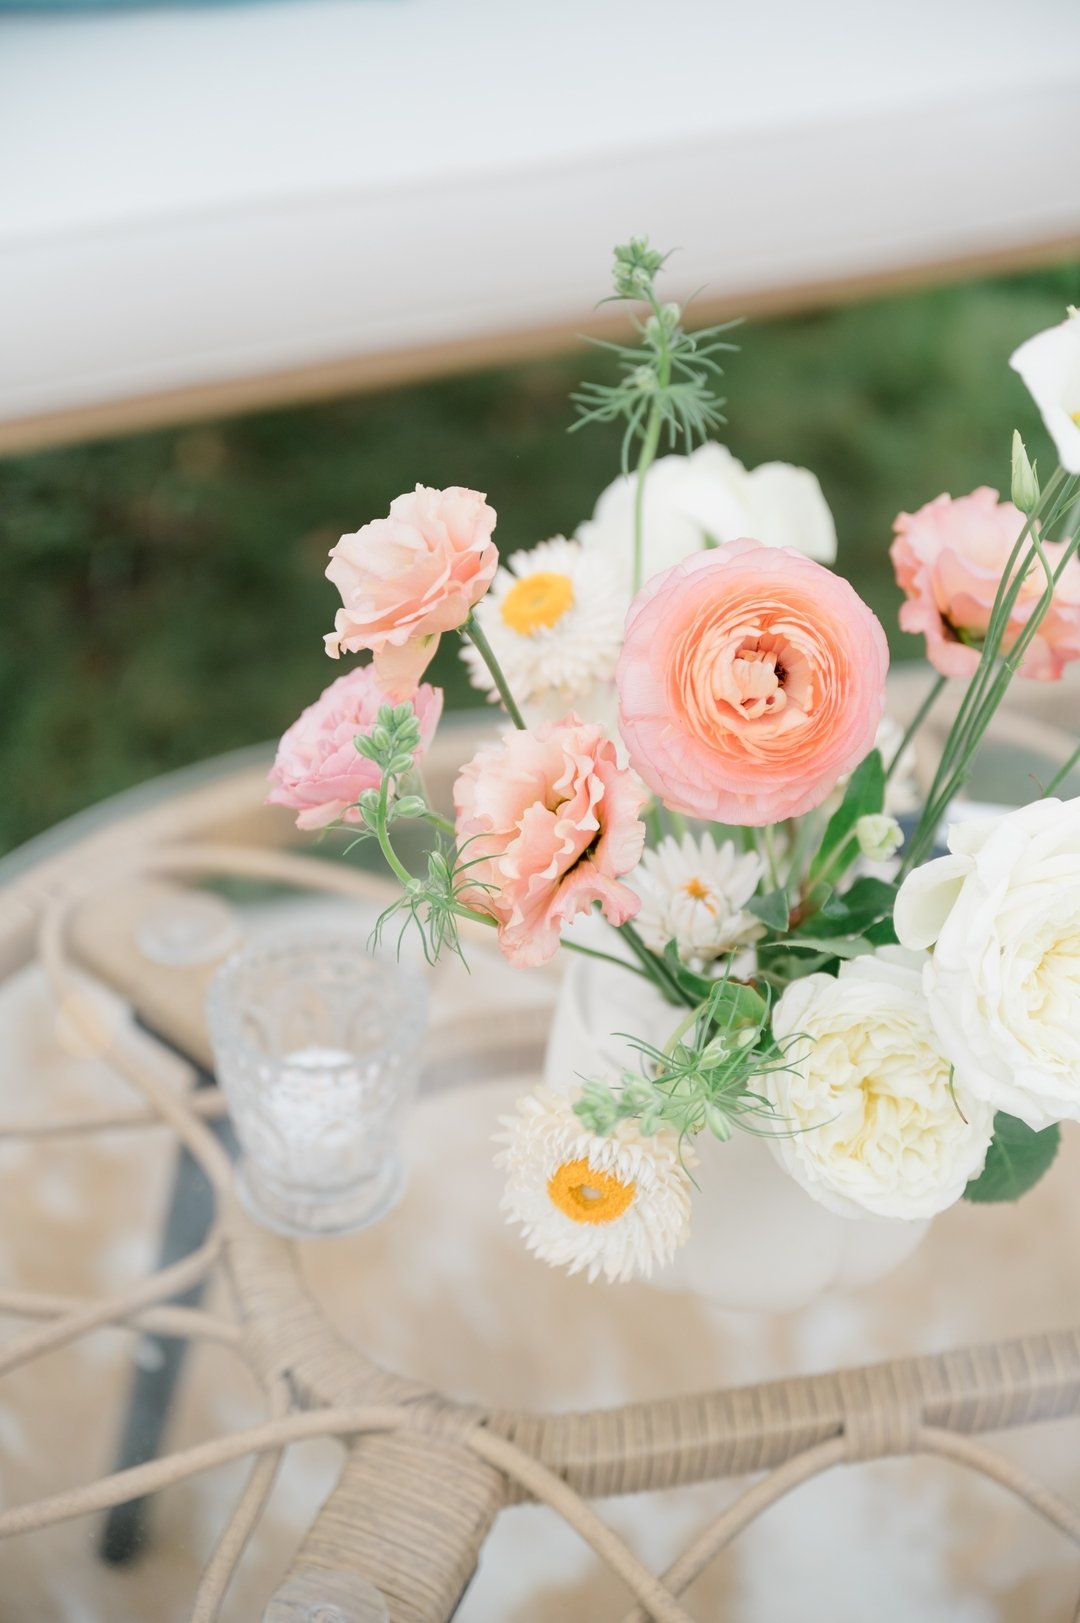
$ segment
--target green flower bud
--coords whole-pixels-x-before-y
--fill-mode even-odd
[[[386,768],[387,772],[397,778],[411,770],[413,763],[413,757],[411,753],[399,753],[391,756]]]
[[[407,795],[399,798],[394,804],[394,812],[396,816],[408,819],[415,819],[423,817],[427,810],[426,802],[422,796],[412,795]]]
[[[871,861],[885,861],[892,857],[903,843],[903,831],[895,818],[884,814],[870,814],[859,818],[855,825],[855,833],[862,855]]]
[[[1011,495],[1013,503],[1023,514],[1030,514],[1037,504],[1040,496],[1039,484],[1035,468],[1031,463],[1019,432],[1014,430],[1012,444],[1012,476]]]
[[[725,1142],[731,1138],[733,1130],[729,1117],[713,1103],[706,1103],[704,1112],[706,1124],[711,1133],[721,1142]]]

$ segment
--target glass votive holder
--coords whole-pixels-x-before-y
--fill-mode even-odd
[[[252,1214],[275,1231],[299,1237],[361,1230],[381,1217],[394,1205],[402,1188],[401,1125],[416,1086],[426,1021],[426,989],[418,974],[371,957],[361,937],[342,931],[314,930],[249,944],[220,968],[211,984],[206,1013],[219,1076],[242,1153],[237,1172],[239,1193]]]

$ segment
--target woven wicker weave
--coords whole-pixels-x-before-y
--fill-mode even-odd
[[[0,904],[0,977],[38,957],[63,1017],[132,1085],[138,1119],[168,1123],[201,1165],[214,1188],[218,1220],[198,1253],[111,1298],[75,1304],[42,1296],[0,1296],[0,1310],[41,1322],[0,1346],[0,1375],[107,1322],[225,1340],[237,1347],[266,1390],[266,1423],[0,1514],[0,1538],[106,1508],[234,1458],[251,1457],[251,1475],[202,1581],[191,1615],[199,1623],[213,1619],[268,1494],[282,1450],[300,1438],[331,1434],[348,1441],[339,1482],[307,1533],[291,1579],[264,1613],[269,1623],[319,1616],[356,1623],[386,1615],[395,1623],[437,1623],[452,1616],[495,1516],[510,1502],[530,1497],[546,1502],[581,1534],[626,1583],[631,1616],[686,1623],[679,1595],[744,1526],[788,1490],[836,1464],[917,1451],[942,1455],[1001,1482],[1080,1545],[1080,1513],[976,1439],[985,1432],[1073,1415],[1080,1409],[1080,1330],[816,1376],[582,1414],[538,1415],[465,1406],[373,1364],[333,1330],[302,1280],[292,1245],[259,1229],[233,1197],[230,1165],[206,1122],[223,1108],[214,1089],[192,1094],[186,1064],[143,1029],[103,1026],[78,972],[87,970],[121,988],[151,1027],[200,1061],[207,1057],[199,976],[191,978],[186,999],[163,995],[160,973],[131,950],[124,903],[139,887],[236,873],[367,900],[384,893],[379,882],[350,868],[281,849],[282,823],[259,809],[262,771],[245,770],[107,826],[25,871],[9,885]],[[651,1574],[591,1507],[593,1497],[764,1472],[660,1577]],[[225,1272],[235,1319],[164,1304],[212,1269]],[[73,1124],[46,1121],[20,1129],[22,1135],[100,1131],[105,1117]],[[452,739],[431,766],[435,787],[461,754]]]

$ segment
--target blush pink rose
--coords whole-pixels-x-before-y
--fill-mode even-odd
[[[890,554],[898,583],[908,599],[900,609],[899,624],[904,631],[925,635],[928,661],[944,676],[969,677],[975,673],[996,594],[1011,553],[1024,525],[1024,515],[990,488],[982,487],[957,500],[942,494],[913,514],[901,513],[896,520]],[[1053,605],[1026,651],[1018,675],[1043,680],[1059,679],[1067,662],[1080,657],[1080,562],[1071,559],[1056,587]],[[1036,606],[1045,588],[1045,574],[1041,567],[1028,572],[1010,617],[1003,645],[1008,652]],[[1052,566],[1059,564],[1063,543],[1045,543],[1045,551]]]
[[[309,830],[322,828],[338,820],[353,824],[360,820],[354,804],[365,789],[380,787],[381,774],[376,764],[356,751],[354,739],[373,730],[380,706],[391,702],[379,683],[373,667],[365,665],[335,680],[283,735],[269,776],[273,787],[265,800],[297,811],[297,827]],[[412,699],[422,738],[415,757],[419,761],[430,745],[443,707],[442,691],[424,683]]]
[[[622,655],[616,673],[621,731],[632,766],[667,806],[693,816],[740,826],[760,826],[803,813],[823,803],[839,779],[871,751],[882,712],[889,651],[879,622],[846,581],[796,551],[741,539],[693,556],[650,580],[630,605]]]
[[[528,968],[547,961],[558,949],[561,926],[599,902],[608,921],[617,925],[636,915],[641,903],[637,895],[617,879],[636,866],[643,848],[646,827],[637,817],[647,796],[630,772],[618,765],[615,747],[598,726],[571,715],[534,731],[509,731],[499,744],[481,750],[461,771],[454,790],[458,847],[468,881],[460,896],[467,905],[496,919],[501,950],[512,965]]]
[[[481,493],[458,487],[439,490],[417,485],[415,491],[398,497],[391,504],[389,515],[342,537],[331,551],[326,575],[340,591],[343,606],[335,616],[335,630],[324,638],[327,651],[335,659],[343,651],[371,650],[379,678],[391,699],[398,703],[410,698],[437,648],[440,634],[460,627],[488,589],[498,564],[498,551],[490,539],[497,517]]]

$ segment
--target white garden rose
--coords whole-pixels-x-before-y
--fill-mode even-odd
[[[749,471],[723,446],[708,442],[690,455],[671,455],[658,459],[645,475],[643,581],[706,547],[746,536],[768,546],[792,547],[820,563],[831,564],[836,558],[835,524],[816,477],[810,471],[783,463],[768,463]],[[623,568],[627,591],[632,585],[636,475],[616,479],[599,497],[592,519],[579,526],[578,536],[587,546],[601,549]]]
[[[958,1086],[1038,1129],[1064,1118],[1080,1120],[1080,798],[1064,802],[1050,797],[1001,816],[969,820],[949,828],[949,854],[913,871],[901,887],[894,912],[897,934],[906,947],[933,948],[924,971],[924,986],[933,1023],[944,1051],[955,1067]]]
[[[785,1068],[774,1070],[761,1080],[782,1121],[770,1142],[785,1169],[820,1203],[839,1215],[926,1219],[952,1205],[982,1169],[993,1131],[993,1109],[950,1083],[950,1067],[932,1027],[922,990],[919,963],[894,949],[885,949],[843,965],[838,977],[815,973],[788,985],[773,1011],[773,1032],[784,1053]]]

